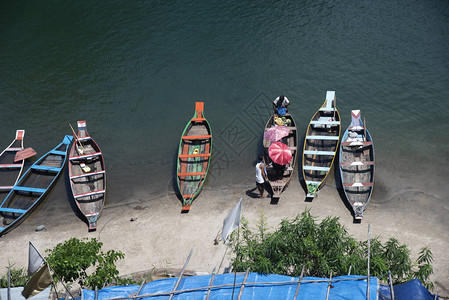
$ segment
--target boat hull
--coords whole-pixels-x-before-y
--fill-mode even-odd
[[[87,220],[89,232],[97,229],[97,222],[103,209],[106,197],[106,172],[103,154],[99,146],[92,137],[88,134],[85,121],[78,121],[78,132],[76,137],[77,141],[72,144],[69,155],[69,175],[72,194],[78,208]]]
[[[188,212],[193,201],[198,196],[201,191],[209,169],[212,150],[212,133],[210,125],[203,115],[203,102],[197,102],[194,116],[187,124],[181,137],[178,150],[177,167],[177,185],[183,201],[183,205],[182,212]]]
[[[6,234],[21,223],[38,205],[45,197],[54,185],[62,171],[66,161],[68,148],[72,140],[72,136],[66,136],[60,144],[36,161],[23,175],[7,196],[0,206],[0,236]]]

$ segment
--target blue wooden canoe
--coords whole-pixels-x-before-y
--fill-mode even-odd
[[[327,91],[325,101],[318,111],[314,115],[309,123],[305,137],[302,161],[303,177],[306,184],[307,192],[307,198],[312,199],[316,197],[320,188],[324,186],[327,177],[332,166],[337,152],[341,130],[341,125],[340,116],[336,107],[336,97],[334,91]]]
[[[353,110],[351,113],[352,120],[350,125],[344,133],[340,147],[339,165],[342,184],[345,195],[354,212],[354,218],[359,220],[363,218],[363,212],[371,197],[374,183],[374,150],[372,138],[364,123],[361,120],[361,114],[360,110]]]
[[[37,206],[50,190],[56,181],[62,170],[67,160],[67,151],[72,141],[72,136],[66,135],[61,143],[34,163],[24,174],[19,180],[9,193],[0,206],[0,236],[4,235],[22,222]]]

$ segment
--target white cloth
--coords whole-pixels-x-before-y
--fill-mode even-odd
[[[260,162],[256,164],[256,172],[255,179],[257,183],[264,183],[264,181],[265,181],[263,176],[262,173],[260,166],[263,165],[265,174],[266,174],[266,168],[263,162]]]
[[[289,105],[290,102],[287,97],[284,96],[284,101],[283,99],[282,106],[284,107],[288,105]],[[277,106],[277,103],[279,99],[279,97],[277,97],[273,102],[274,105]]]

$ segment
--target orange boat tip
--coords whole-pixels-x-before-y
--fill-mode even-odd
[[[182,212],[185,213],[190,211],[191,205],[189,204],[185,204],[182,208]]]

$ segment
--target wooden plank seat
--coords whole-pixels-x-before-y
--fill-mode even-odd
[[[0,168],[21,168],[22,166],[22,164],[0,164]]]
[[[339,136],[329,136],[313,135],[309,135],[311,136],[306,136],[306,139],[311,140],[339,140]]]
[[[334,156],[335,154],[335,152],[333,151],[320,151],[310,150],[306,150],[305,149],[304,154],[309,155],[315,155]]]
[[[182,139],[184,140],[188,140],[205,139],[209,139],[213,136],[209,135],[199,135],[197,136],[183,136]]]
[[[183,195],[185,194],[181,195],[184,197],[182,198],[192,198],[196,195],[193,194],[189,195]]]
[[[76,160],[85,159],[97,156],[99,156],[103,153],[99,152],[94,152],[96,153],[82,155],[71,157],[70,156],[70,160]]]
[[[105,192],[104,188],[103,190],[94,191],[86,193],[85,193],[74,195],[74,198],[77,199],[83,197],[91,196],[95,195],[104,194]]]
[[[52,172],[54,172],[56,173],[60,171],[62,169],[58,167],[43,166],[41,165],[34,165],[30,168],[37,170]]]
[[[27,187],[19,186],[15,186],[14,185],[13,190],[17,191],[32,192],[37,193],[41,193],[41,194],[46,192],[46,189],[37,188]]]
[[[57,150],[54,150],[50,151],[50,154],[60,155],[65,156],[66,154],[66,152]]]
[[[354,131],[361,131],[365,129],[365,127],[363,126],[352,126],[347,128],[349,129],[347,130]]]
[[[184,173],[178,173],[177,175],[178,177],[193,176],[197,176],[202,175],[200,176],[206,175],[206,172],[193,172],[189,173],[188,172]]]
[[[371,145],[374,143],[371,141],[355,141],[351,142],[342,142],[341,145],[344,146],[358,146]]]
[[[15,147],[11,147],[5,150],[6,151],[20,151],[24,149],[16,147]]]
[[[317,185],[321,184],[321,181],[314,181],[306,180],[306,184],[313,184]]]
[[[70,179],[75,179],[79,178],[92,176],[102,174],[106,173],[105,172],[105,170],[101,170],[101,171],[92,172],[78,175],[70,176]]]
[[[336,126],[340,125],[340,121],[330,121],[318,120],[316,121],[311,121],[310,124],[315,125],[323,125]]]
[[[353,162],[340,162],[340,166],[353,166],[370,165],[374,165],[374,161],[363,161],[365,162],[360,161],[357,161]]]
[[[27,210],[19,209],[10,208],[6,208],[0,207],[0,212],[14,213],[23,214],[27,212]]]
[[[346,187],[356,187],[373,186],[373,183],[371,182],[359,182],[355,183],[344,183],[343,186]]]
[[[179,158],[184,158],[199,157],[210,157],[210,153],[206,153],[202,154],[183,154],[179,155]]]
[[[333,112],[335,109],[332,107],[322,107],[318,110],[320,111],[327,112]]]
[[[0,186],[0,191],[8,191],[12,189],[14,187],[12,186]]]
[[[196,122],[203,122],[207,119],[203,118],[192,118],[191,121]]]
[[[323,171],[328,172],[330,168],[328,167],[311,166],[303,166],[304,171],[305,170],[316,171]]]

